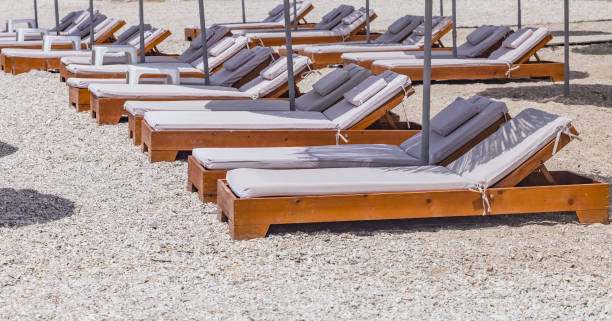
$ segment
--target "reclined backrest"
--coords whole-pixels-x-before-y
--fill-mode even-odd
[[[399,43],[409,35],[418,26],[424,21],[424,17],[422,16],[407,15],[400,18],[394,22],[388,27],[387,31],[372,42],[379,43]]]
[[[411,35],[406,38],[401,44],[408,45],[423,46],[424,44],[425,23],[423,22],[414,29]],[[432,38],[438,34],[446,27],[451,23],[452,23],[452,19],[450,17],[442,16],[436,16],[432,18]]]
[[[68,25],[64,30],[65,33],[70,35],[71,34],[78,30],[79,25],[84,22],[89,18],[89,12],[85,10],[80,13],[76,15],[72,21],[67,21]],[[95,14],[98,12],[94,13]]]
[[[508,63],[516,63],[521,58],[538,45],[546,36],[550,34],[547,28],[521,28],[506,38],[502,44],[502,46],[491,54],[488,58],[504,61]]]
[[[268,16],[262,22],[284,22],[284,10],[283,3],[275,7],[268,12]],[[296,4],[298,15],[304,11],[305,7],[308,7],[312,4],[308,1],[298,1]],[[294,15],[293,14],[293,2],[291,2],[290,7],[290,21],[293,22]]]
[[[430,164],[438,164],[448,157],[459,148],[467,143],[499,119],[502,115],[507,113],[508,109],[505,103],[480,96],[474,96],[467,99],[458,98],[452,103],[437,114],[431,121],[431,128],[437,127],[439,120],[439,116],[450,118],[456,123],[450,125],[456,128],[450,130],[450,133],[440,134],[435,130],[430,130]],[[421,134],[419,133],[403,142],[400,146],[407,154],[417,159],[421,159]]]
[[[286,57],[282,57],[271,63],[268,67],[261,71],[259,76],[240,87],[239,90],[250,94],[253,99],[264,97],[275,90],[286,85],[288,81],[287,62]],[[293,57],[293,65],[294,75],[298,74],[310,66],[311,62],[309,58],[297,55]]]
[[[482,141],[459,158],[445,167],[456,173],[486,187],[492,186],[517,168],[547,144],[556,138],[558,133],[566,129],[571,123],[570,119],[535,109],[526,109],[501,126],[499,130]]]
[[[386,71],[378,76],[371,76],[350,91],[345,94],[343,99],[326,110],[323,113],[327,118],[335,123],[339,129],[348,129],[379,108],[397,94],[401,92],[412,83],[408,76],[398,74],[391,71]]]
[[[68,14],[61,18],[59,26],[59,31],[66,31],[66,27],[67,28],[73,23],[74,19],[76,19],[78,15],[78,14],[82,12],[82,10],[80,11],[73,11],[68,13]],[[54,27],[50,29],[50,31],[54,31],[58,30],[54,25]]]
[[[101,21],[98,23],[94,25],[94,39],[97,40],[101,37],[106,33],[110,31],[118,25],[122,20],[117,18],[110,18]],[[89,35],[89,33],[86,34]]]
[[[296,110],[305,111],[316,111],[321,112],[340,100],[345,93],[356,86],[368,77],[372,75],[369,70],[354,64],[350,64],[342,69],[336,69],[324,77],[320,79],[313,85],[313,89],[306,93],[296,99]]]
[[[273,49],[268,47],[258,47],[260,46],[249,49],[244,49],[233,57],[229,59],[224,63],[222,68],[210,77],[211,84],[221,86],[231,86],[233,85],[245,76],[256,69],[256,68],[267,60],[271,58],[274,53]]]
[[[496,44],[507,36],[511,31],[510,27],[504,26],[482,25],[468,35],[465,43],[457,47],[457,52],[458,56],[470,58],[475,58],[479,57],[490,49]]]
[[[181,62],[191,63],[197,59],[202,57],[202,38],[203,32],[191,42],[189,47],[178,57],[178,61]],[[209,51],[213,45],[225,37],[225,35],[229,32],[229,28],[219,25],[208,27],[205,32],[207,39],[207,45]]]
[[[340,6],[330,11],[330,12],[323,16],[322,20],[314,26],[314,29],[319,30],[331,30],[343,21],[341,20],[356,10],[353,6],[347,5],[340,5]]]
[[[358,28],[365,23],[366,19],[366,15],[365,8],[361,8],[354,11],[350,14],[341,20],[342,21],[331,30],[331,31],[335,32],[344,36],[348,36]],[[370,10],[370,16],[374,15],[374,10]]]
[[[88,18],[79,23],[77,29],[69,35],[72,36],[77,36],[83,38],[89,35],[90,27],[90,26],[93,20],[94,28],[108,18],[105,15],[101,14],[95,14],[93,18],[93,19],[88,17]]]
[[[128,43],[131,39],[138,38],[140,37],[140,26],[138,25],[133,25],[135,26],[131,26],[119,35],[116,40],[113,44],[118,45],[124,45]],[[147,31],[152,29],[152,26],[149,24],[144,24],[144,30]]]

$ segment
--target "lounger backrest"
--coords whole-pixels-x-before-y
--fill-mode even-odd
[[[284,10],[283,3],[275,7],[268,12],[268,16],[262,22],[284,22]],[[306,9],[312,5],[310,1],[299,1],[296,3],[297,11],[297,16],[301,15]],[[293,22],[294,14],[293,2],[291,2],[290,7],[290,21]]]
[[[550,34],[548,28],[522,28],[506,38],[501,47],[492,53],[488,58],[499,60],[508,63],[515,63],[533,49]],[[526,38],[522,38],[527,33],[531,34]],[[518,41],[520,44],[516,45]]]
[[[336,124],[338,129],[348,129],[379,108],[384,104],[411,84],[410,78],[405,75],[400,75],[391,71],[386,71],[376,77],[386,80],[387,85],[360,105],[356,106],[351,103],[345,98],[323,112],[325,116]]]
[[[130,40],[137,38],[139,38],[140,34],[140,32],[139,34],[140,29],[139,25],[133,25],[135,26],[131,26],[123,32],[117,37],[115,42],[112,43],[115,45],[123,45],[127,44]],[[149,23],[144,25],[144,30],[147,31],[152,29],[152,27]]]
[[[407,45],[411,45],[423,47],[424,41],[425,23],[423,22],[413,30],[412,34],[405,39],[401,44]],[[450,17],[442,16],[437,16],[432,18],[432,38],[434,38],[445,28],[452,23],[452,19]]]
[[[252,53],[247,59],[243,59],[234,65],[233,63],[232,59],[240,58],[238,54],[226,62],[221,69],[212,75],[210,79],[212,85],[223,86],[231,86],[253,71],[272,56],[274,52],[272,48],[266,47],[258,47],[260,46],[249,49],[243,49],[243,51]]]
[[[202,33],[191,42],[189,47],[178,57],[178,62],[183,62],[190,63],[199,58],[202,57]],[[229,32],[229,28],[220,25],[217,25],[206,28],[207,43],[208,51],[215,44],[225,37],[225,35]]]
[[[59,31],[63,32],[72,24],[74,20],[81,11],[72,11],[62,18],[61,18],[59,26]],[[56,31],[57,29],[58,28],[54,27],[49,30],[51,31]]]
[[[335,27],[342,22],[342,19],[350,14],[355,10],[353,6],[347,5],[340,5],[340,6],[332,10],[328,13],[322,18],[321,22],[317,23],[314,27],[315,30],[331,30]]]
[[[90,26],[93,20],[94,28],[94,30],[96,26],[107,19],[106,15],[100,14],[96,14],[93,19],[89,18],[86,19],[80,23],[79,24],[77,28],[74,32],[69,35],[72,36],[80,36],[78,37],[85,38],[88,34],[89,36]]]
[[[83,22],[83,21],[89,17],[89,12],[87,11],[80,11],[75,14],[75,16],[68,20],[60,23],[60,31],[61,31],[67,34],[70,34],[78,30],[78,25]],[[52,31],[55,31],[55,28],[53,28]]]
[[[447,168],[460,175],[486,187],[490,187],[512,172],[547,144],[555,139],[559,133],[566,129],[571,123],[570,119],[535,109],[526,109],[510,120],[500,126],[499,130],[482,141],[462,156],[448,165]]]
[[[344,94],[371,75],[369,70],[354,64],[350,64],[342,69],[337,69],[331,73],[346,73],[349,78],[341,81],[341,84],[334,88],[326,88],[331,91],[322,95],[314,88],[296,99],[296,109],[300,111],[316,111],[321,112],[328,108],[341,99],[342,99]]]
[[[466,121],[447,135],[443,136],[434,131],[430,131],[430,164],[438,164],[451,155],[459,148],[463,146],[473,139],[507,113],[508,109],[505,103],[480,96],[473,96],[468,99],[458,98],[452,104],[461,103],[475,106],[478,113]],[[403,142],[400,146],[407,154],[417,159],[421,159],[421,134],[419,133]],[[435,116],[432,121],[435,121]],[[445,109],[449,108],[448,105]]]
[[[418,26],[423,22],[424,18],[423,16],[406,15],[400,18],[394,22],[388,27],[387,31],[372,42],[379,43],[399,43],[407,37]]]
[[[495,45],[506,37],[511,31],[510,27],[506,26],[501,26],[483,25],[478,28],[467,36],[467,41],[461,45],[457,47],[458,56],[470,58],[476,58],[481,56]]]
[[[284,85],[286,85],[288,81],[288,73],[286,70],[286,65],[287,61],[286,57],[281,57],[272,63],[265,69],[261,72],[259,76],[239,88],[239,90],[250,94],[253,99],[264,97],[270,93]],[[294,74],[296,75],[300,73],[310,66],[311,62],[309,58],[302,56],[296,56],[293,57],[293,66]],[[268,71],[275,69],[285,70],[272,79],[267,79],[268,77],[261,76]]]
[[[361,26],[365,23],[366,19],[365,8],[360,8],[359,10],[355,10],[331,30],[332,31],[337,33],[343,36],[348,36],[358,29]],[[374,10],[370,10],[370,17],[374,16]]]
[[[111,19],[106,19],[101,21],[95,25],[94,26],[94,38],[96,41],[106,33],[118,26],[117,25],[123,20],[115,18],[109,18]],[[89,35],[89,33],[86,34]]]

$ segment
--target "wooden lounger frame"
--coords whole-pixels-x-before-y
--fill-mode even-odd
[[[124,103],[129,100],[150,101],[170,101],[193,100],[203,100],[208,98],[202,97],[170,97],[164,98],[160,97],[148,98],[139,98],[107,97],[101,98],[96,96],[90,92],[90,107],[91,117],[95,119],[100,124],[117,124],[123,116],[130,116],[124,108]],[[269,65],[271,59],[267,59],[259,65],[259,66],[232,86],[238,88],[257,77],[262,70]],[[265,98],[277,98],[288,92],[288,83],[286,83],[269,93]],[[297,89],[297,83],[304,78],[301,76],[309,70],[306,68],[295,75],[296,93],[300,93]],[[227,97],[214,97],[213,100],[232,100],[251,99],[247,97],[235,97],[229,96]]]
[[[326,145],[335,144],[337,130],[317,130],[313,129],[279,130],[171,130],[155,131],[146,121],[142,121],[142,152],[148,152],[150,162],[167,161],[174,161],[179,151],[189,152],[195,148],[210,147],[273,147]],[[397,94],[376,110],[371,113],[349,129],[341,131],[351,144],[374,144],[381,143],[398,145],[421,130],[383,129],[367,129],[378,120],[382,118],[404,100],[404,92]],[[413,88],[407,88],[407,95],[411,95],[415,92]]]
[[[548,35],[547,37],[515,63],[511,65],[512,71],[508,73],[509,67],[505,65],[453,66],[432,66],[431,71],[431,80],[467,80],[490,79],[525,78],[550,78],[554,82],[564,80],[564,63],[544,61],[540,61],[536,53],[552,39],[552,35]],[[410,76],[413,81],[419,81],[423,80],[423,67],[400,67],[388,68],[372,64],[371,69],[374,74],[379,74],[387,70],[391,70],[398,73]],[[532,62],[528,61],[531,57],[535,57],[538,61]]]
[[[202,202],[216,202],[217,196],[217,179],[225,179],[227,170],[223,169],[207,169],[192,156],[188,155],[188,180],[187,189],[193,192],[197,192],[199,197]],[[498,130],[499,126],[509,119],[510,115],[504,115],[491,125],[471,140],[459,148],[455,152],[439,163],[439,165],[444,166],[451,163],[477,144]]]
[[[4,54],[2,54],[1,62],[3,70],[8,73],[15,75],[27,72],[37,69],[42,70],[59,69],[59,65],[61,65],[61,57],[46,58],[24,57],[8,57]],[[111,44],[110,39],[115,39],[114,34],[127,23],[123,20],[119,20],[114,26],[102,34],[95,42],[96,45]],[[72,45],[63,45],[57,46],[65,48],[57,48],[52,44],[52,50],[61,49],[68,50],[72,49]],[[83,49],[89,49],[89,42],[80,44]],[[42,45],[39,48],[25,47],[29,49],[42,49]]]
[[[315,26],[315,23],[309,23],[305,20],[305,16],[311,12],[315,8],[311,4],[302,14],[298,15],[298,28],[311,28]],[[191,41],[197,37],[201,33],[201,29],[198,27],[185,27],[184,29],[185,41]],[[252,26],[244,27],[246,26],[238,27],[232,27],[230,23],[229,25],[224,25],[229,28],[231,34],[231,30],[247,30],[270,29],[279,29],[284,28],[284,25],[274,26],[270,27],[256,26]],[[292,27],[296,24],[292,21],[291,25]]]
[[[332,36],[310,37],[302,37],[296,36],[292,37],[292,43],[296,45],[301,44],[307,44],[330,43],[346,41],[358,41],[365,40],[365,35],[358,35],[362,32],[366,25],[366,22],[363,22],[344,39],[342,36]],[[279,33],[279,37],[265,38],[249,37],[249,46],[255,46],[259,45],[266,46],[281,46],[285,44],[285,40],[284,33]],[[371,17],[370,21],[375,20],[378,16],[374,13]]]
[[[313,63],[313,68],[318,69],[324,68],[332,64],[342,64],[343,62],[342,56],[343,52],[331,52],[319,53],[307,52],[303,50],[296,51],[297,54],[309,57]],[[437,34],[433,36],[432,40],[432,44],[438,44],[439,48],[432,48],[435,50],[450,50],[453,48],[444,48],[442,43],[441,38],[452,29],[452,22],[442,29]],[[419,49],[405,50],[408,51],[420,51],[424,49],[420,48]],[[391,49],[383,51],[397,51],[392,49]],[[279,49],[279,54],[283,55],[282,54]],[[379,52],[384,52],[382,51],[376,51]],[[366,67],[368,69],[370,68]]]
[[[462,216],[483,216],[482,194],[466,190],[457,190],[336,195],[327,195],[288,197],[238,198],[231,190],[225,180],[218,180],[218,191],[219,221],[228,221],[230,237],[237,240],[265,237],[271,224],[315,223],[324,222],[378,220]],[[542,164],[552,156],[554,139],[522,165],[491,188],[485,191],[491,205],[490,215],[539,213],[544,212],[575,211],[581,223],[609,223],[609,185],[571,172],[549,172]],[[567,144],[571,138],[562,134],[559,148]]]

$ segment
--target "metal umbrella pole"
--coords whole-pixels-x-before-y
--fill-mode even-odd
[[[95,43],[94,34],[94,25],[93,20],[92,18],[92,22],[90,25],[90,49],[94,50],[93,49],[94,43]],[[90,17],[93,17],[93,0],[89,0],[89,11]]]
[[[293,18],[294,24],[294,30],[298,30],[298,26],[297,11],[297,0],[293,0],[293,14],[294,20]]]
[[[202,52],[204,72],[205,77],[204,78],[204,85],[210,85],[209,70],[208,60],[207,47],[207,40],[205,24],[205,18],[204,5],[203,0],[199,0],[199,10],[201,34],[202,48]]]
[[[520,29],[522,25],[521,2],[520,0],[517,0],[518,3],[517,4],[518,9],[517,16],[517,23],[518,29]]]
[[[242,22],[245,23],[246,21],[246,17],[245,4],[245,0],[241,0],[242,6]]]
[[[443,0],[440,0],[440,16],[443,16]]]
[[[456,58],[457,56],[457,32],[456,27],[457,29],[456,12],[456,0],[452,0],[452,9],[451,7],[452,13],[452,22],[453,26],[452,30],[453,52],[453,57]]]
[[[60,35],[59,25],[60,25],[59,11],[58,0],[54,0],[55,17],[56,27],[56,34],[59,35]]]
[[[369,5],[369,0],[366,0],[366,38],[366,42],[369,44],[371,42],[370,29],[370,19],[369,10],[370,12]]]
[[[564,0],[564,95],[570,95],[570,63],[569,58],[570,60],[569,53],[570,55],[569,48],[569,0]]]
[[[141,63],[145,63],[145,45],[144,32],[145,34],[144,25],[144,15],[143,0],[139,0],[139,17],[140,37],[140,61]]]
[[[421,161],[423,165],[429,165],[429,148],[430,126],[430,113],[431,79],[431,63],[432,41],[432,0],[425,0],[425,21],[424,58],[423,83],[423,96],[422,119],[421,146]]]
[[[286,58],[288,77],[288,91],[289,95],[290,111],[295,111],[295,85],[293,65],[293,57],[292,44],[290,23],[289,0],[283,0],[284,6],[284,14],[285,26],[284,24],[286,43]]]
[[[34,0],[34,14],[35,28],[38,28],[38,17],[37,4],[37,0]]]

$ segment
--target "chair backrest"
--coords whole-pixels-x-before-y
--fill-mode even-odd
[[[354,7],[349,5],[340,5],[340,6],[332,10],[323,16],[322,20],[314,26],[314,29],[319,30],[331,30],[343,21],[341,20],[350,14],[355,11]]]
[[[128,44],[128,42],[132,40],[140,37],[140,27],[139,25],[135,25],[128,28],[118,36],[116,40],[113,44],[118,45],[124,45]],[[152,29],[152,26],[149,24],[144,24],[144,30],[147,31]]]
[[[89,12],[87,11],[82,11],[75,16],[73,20],[70,21],[70,19],[64,23],[67,23],[68,25],[63,31],[67,34],[71,34],[78,30],[79,25],[84,22],[89,18]]]
[[[456,173],[486,187],[491,186],[509,174],[530,158],[542,148],[555,139],[559,133],[567,129],[571,123],[571,119],[535,109],[526,109],[507,122],[501,125],[498,131],[488,137],[446,167]]]
[[[353,104],[346,99],[346,93],[344,98],[323,112],[328,119],[334,122],[339,129],[349,129],[367,116],[381,107],[396,95],[402,92],[405,88],[411,84],[410,78],[405,75],[401,75],[391,71],[384,71],[386,72],[374,77],[384,79],[386,83],[385,87],[374,94],[358,106]],[[368,77],[364,82],[369,80]]]
[[[78,26],[76,30],[69,35],[72,36],[77,36],[82,38],[83,39],[87,36],[89,35],[90,30],[90,26],[93,22],[94,28],[101,23],[106,20],[108,20],[106,16],[102,14],[95,14],[93,18],[93,19],[89,17],[78,24]]]
[[[79,14],[83,12],[82,10],[80,11],[72,11],[68,13],[68,14],[61,18],[60,22],[59,27],[59,31],[64,32],[65,32],[68,27],[72,25],[72,24]],[[54,31],[58,30],[56,27],[54,27],[50,29],[50,31]]]
[[[546,38],[550,33],[547,28],[521,28],[506,38],[499,49],[495,50],[489,57],[490,59],[494,59],[506,62],[507,63],[517,63],[518,61],[532,50]]]
[[[365,8],[361,8],[354,11],[343,19],[342,18],[341,22],[331,29],[331,31],[335,32],[343,36],[348,36],[352,34],[357,31],[359,27],[363,26],[366,20]],[[370,10],[370,17],[374,16],[374,10]]]
[[[430,154],[429,156],[430,164],[438,164],[454,153],[458,148],[462,147],[500,119],[504,114],[508,113],[508,109],[505,103],[476,95],[466,99],[458,98],[451,104],[443,109],[440,113],[450,109],[455,104],[462,104],[461,107],[468,104],[476,107],[477,113],[460,125],[446,136],[439,135],[435,130],[430,131]],[[421,159],[421,134],[419,133],[404,141],[400,146],[407,154],[417,159]],[[460,111],[464,108],[455,108],[452,112]],[[432,127],[435,125],[436,117],[432,119]]]
[[[211,76],[210,77],[211,85],[222,86],[232,86],[244,77],[255,70],[259,66],[273,56],[274,52],[272,48],[266,47],[260,47],[258,46],[251,49],[244,49],[233,57],[229,59],[224,63],[222,68]]]
[[[481,57],[485,53],[489,51],[507,36],[511,31],[510,27],[504,26],[482,25],[467,36],[465,43],[457,47],[457,54],[462,57],[473,58]]]
[[[372,42],[379,43],[399,43],[411,34],[416,27],[420,25],[424,20],[424,16],[419,16],[407,15],[398,19],[389,26],[386,32]]]
[[[261,98],[280,88],[288,83],[287,61],[286,57],[281,57],[270,64],[268,67],[261,71],[259,76],[240,87],[239,90],[250,94],[252,98]],[[293,68],[295,76],[299,74],[311,65],[310,59],[306,57],[297,55],[293,57]]]
[[[284,22],[284,17],[283,4],[281,4],[276,6],[268,12],[268,16],[261,22]],[[301,15],[306,9],[312,5],[310,1],[299,1],[296,3],[297,11],[297,16]],[[293,22],[294,17],[293,10],[293,2],[291,2],[290,9],[290,21]]]
[[[296,110],[305,111],[315,111],[322,112],[343,98],[344,94],[356,86],[368,77],[372,75],[369,70],[354,64],[350,64],[343,68],[336,69],[329,74],[319,80],[313,85],[313,89],[306,93],[296,99]],[[341,77],[335,77],[334,73],[343,74]],[[324,92],[320,90],[317,84],[322,85]],[[325,79],[336,78],[330,82]]]
[[[190,63],[201,57],[202,57],[202,36],[205,34],[207,38],[207,46],[209,50],[216,43],[225,37],[225,35],[229,32],[229,28],[221,25],[215,25],[205,29],[207,30],[205,33],[201,33],[193,40],[191,42],[188,48],[178,57],[178,61],[183,62]]]
[[[414,29],[410,36],[407,37],[401,44],[407,45],[411,45],[423,47],[424,43],[425,23],[423,22]],[[448,25],[452,23],[451,17],[441,16],[436,16],[432,18],[432,39],[437,37]]]

